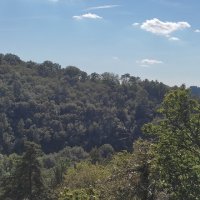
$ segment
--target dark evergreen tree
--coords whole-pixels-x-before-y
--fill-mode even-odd
[[[38,158],[41,152],[39,146],[34,143],[30,142],[26,142],[25,145],[25,152],[17,164],[14,172],[2,183],[3,189],[3,194],[1,197],[2,200],[8,199],[17,200],[21,200],[25,199],[32,200],[41,200],[48,199],[47,191],[42,177],[41,168]]]

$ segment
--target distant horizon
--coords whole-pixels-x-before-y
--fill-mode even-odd
[[[143,79],[156,80],[170,86],[185,84],[187,86],[200,86],[200,81],[199,77],[200,71],[200,22],[197,20],[200,16],[199,10],[200,2],[196,0],[142,0],[137,2],[130,0],[65,0],[0,0],[0,41],[1,45],[0,50],[3,54],[10,53],[17,55],[23,60],[32,60],[39,63],[48,60],[59,64],[63,67],[73,65],[88,73],[97,72],[97,73],[110,72],[120,75],[127,73],[139,77]]]
[[[8,54],[10,54],[18,56],[23,62],[29,62],[29,61],[33,62],[37,64],[41,64],[45,62],[45,61],[49,61],[53,63],[57,64],[61,66],[61,68],[74,67],[76,67],[82,71],[87,73],[89,75],[93,73],[97,73],[101,75],[102,74],[107,72],[109,73],[113,73],[114,75],[118,75],[119,77],[126,74],[130,74],[130,76],[132,76],[140,78],[141,80],[142,81],[146,79],[150,81],[156,81],[161,82],[166,85],[172,87],[176,86],[181,87],[179,86],[184,85],[188,88],[193,87],[200,87],[200,86],[196,85],[187,85],[184,83],[179,84],[171,85],[159,80],[155,79],[151,79],[147,77],[142,77],[126,72],[125,72],[121,74],[116,73],[112,71],[100,71],[102,72],[94,71],[90,71],[90,72],[86,70],[83,70],[81,67],[73,65],[73,64],[68,65],[64,66],[63,66],[59,63],[49,59],[41,61],[38,61],[40,62],[30,59],[24,59],[19,56],[19,55],[12,53],[8,53],[10,52],[4,53],[0,52],[1,55],[1,53],[5,55]]]

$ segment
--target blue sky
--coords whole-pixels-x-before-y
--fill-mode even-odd
[[[64,67],[70,65],[76,66],[89,73],[96,72],[100,73],[107,72],[113,72],[120,75],[126,73],[148,79],[162,81],[167,84],[172,85],[179,85],[184,83],[188,86],[192,85],[196,85],[200,86],[200,20],[200,0],[0,0],[0,53],[12,53],[16,54],[26,61],[31,60],[41,63],[46,60],[50,60],[59,63]]]

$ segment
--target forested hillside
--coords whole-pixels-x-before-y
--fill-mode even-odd
[[[190,91],[183,86],[171,88],[159,82],[144,80],[127,74],[120,76],[106,72],[102,74],[93,73],[88,74],[75,67],[71,66],[64,68],[57,64],[47,61],[41,64],[22,61],[18,56],[10,54],[2,55],[1,53],[0,58],[0,200],[86,200],[198,200],[200,195],[200,122],[200,102],[198,98],[198,87],[191,87]]]
[[[133,141],[141,135],[141,127],[146,123],[153,119],[156,107],[160,104],[169,87],[156,81],[141,80],[140,78],[127,74],[120,76],[110,73],[97,74],[97,73],[88,74],[75,67],[71,66],[63,68],[58,64],[46,61],[41,64],[31,62],[24,62],[18,56],[10,54],[2,55],[1,53],[0,58],[0,152],[3,154],[10,154],[14,152],[21,154],[24,150],[24,141],[31,141],[41,145],[42,151],[46,153],[57,152],[68,146],[80,146],[89,152],[92,148],[101,146],[104,144],[110,144],[116,151],[125,150],[132,150]]]

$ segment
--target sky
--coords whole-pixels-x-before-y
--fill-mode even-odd
[[[176,85],[186,84],[187,86],[194,85],[200,86],[200,11],[200,0],[0,0],[0,53],[12,53],[17,55],[23,60],[27,61],[31,60],[40,63],[47,60],[58,63],[63,67],[70,66],[75,66],[88,73],[97,72],[97,73],[110,72],[121,75],[127,73],[138,77],[161,81],[171,86]]]

